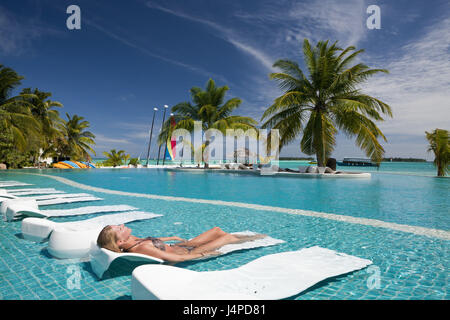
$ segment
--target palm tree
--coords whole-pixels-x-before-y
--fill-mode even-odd
[[[20,84],[23,77],[18,75],[15,71],[0,64],[0,120],[4,128],[10,132],[14,145],[19,151],[24,152],[29,145],[28,141],[30,137],[39,135],[40,125],[33,116],[31,112],[32,104],[26,100],[34,97],[34,95],[21,93],[21,95],[10,97],[12,90]]]
[[[356,143],[373,161],[380,162],[385,151],[378,141],[379,136],[386,141],[385,137],[373,121],[383,121],[381,114],[385,114],[392,117],[391,108],[385,103],[362,92],[359,86],[371,76],[380,72],[389,73],[383,69],[370,69],[367,65],[360,63],[352,66],[348,66],[363,50],[354,51],[356,47],[350,46],[344,49],[338,47],[336,42],[331,45],[326,41],[321,41],[313,48],[306,38],[303,44],[304,59],[309,73],[308,78],[296,62],[288,60],[277,60],[273,66],[279,68],[282,72],[270,74],[270,78],[278,81],[280,88],[285,91],[283,95],[275,99],[274,103],[264,113],[261,120],[266,120],[261,127],[266,128],[278,129],[281,137],[280,148],[291,142],[302,132],[301,151],[309,155],[316,155],[319,166],[325,166],[327,159],[332,153],[336,142],[335,136],[340,129],[348,136],[356,138]]]
[[[63,121],[59,116],[59,111],[51,108],[57,107],[59,108],[64,106],[59,102],[47,99],[52,95],[50,92],[44,92],[37,89],[31,92],[31,88],[26,88],[22,90],[21,94],[32,96],[31,98],[27,99],[31,106],[31,114],[38,120],[41,125],[42,131],[40,136],[42,139],[42,144],[39,146],[42,151],[40,156],[44,156],[48,153],[52,153],[53,149],[53,145],[58,135],[61,133],[58,129],[58,125]]]
[[[425,132],[429,145],[428,152],[432,151],[435,155],[434,163],[437,168],[437,176],[441,177],[447,175],[450,171],[449,167],[450,163],[450,156],[449,135],[449,131],[442,129],[436,129],[431,132]]]
[[[249,129],[254,129],[257,123],[253,118],[241,116],[232,115],[232,112],[239,107],[242,101],[238,98],[232,98],[224,102],[226,93],[229,89],[228,86],[216,87],[215,82],[210,78],[206,85],[206,90],[196,87],[191,88],[190,91],[192,102],[182,102],[175,105],[172,109],[176,123],[175,127],[170,127],[170,119],[165,122],[162,130],[159,136],[159,144],[165,143],[175,129],[185,129],[191,132],[194,130],[194,121],[200,121],[202,124],[202,130],[205,131],[209,129],[216,129],[225,134],[227,129],[241,129],[245,131]],[[203,149],[210,144],[208,137],[206,137],[206,141],[203,145]],[[205,168],[209,167],[206,159],[205,164]]]
[[[103,153],[107,158],[107,159],[104,164],[109,165],[115,167],[123,164],[127,161],[130,156],[131,155],[126,155],[124,150],[119,150],[117,153],[116,149],[112,149],[109,153],[107,152],[103,152]]]
[[[61,125],[59,126],[61,131],[63,132],[63,136],[58,137],[57,147],[59,150],[60,155],[77,159],[81,159],[91,161],[91,157],[88,153],[91,152],[95,155],[95,151],[90,147],[96,142],[93,140],[96,136],[89,131],[84,130],[91,126],[88,121],[83,121],[84,117],[76,115],[71,116],[66,112],[67,120],[63,120]]]

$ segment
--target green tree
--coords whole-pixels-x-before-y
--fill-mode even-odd
[[[95,144],[95,135],[89,131],[85,130],[90,127],[89,122],[84,120],[84,118],[77,115],[70,116],[67,112],[66,114],[67,120],[63,120],[61,125],[59,126],[61,131],[63,134],[57,138],[56,147],[60,156],[74,158],[74,160],[85,160],[92,161],[89,151],[95,155],[95,151],[90,146]]]
[[[140,164],[140,160],[137,158],[131,158],[128,164],[133,166],[136,167]]]
[[[36,137],[40,134],[41,127],[39,123],[33,116],[31,112],[32,105],[28,100],[36,96],[28,94],[20,94],[16,96],[11,96],[12,91],[20,84],[23,77],[18,75],[13,69],[0,65],[0,120],[2,123],[5,130],[9,131],[14,147],[18,152],[25,152],[30,146],[29,142],[33,136]]]
[[[64,106],[59,102],[47,99],[53,95],[49,92],[44,92],[37,89],[31,92],[31,88],[26,88],[20,93],[31,97],[26,100],[30,103],[31,109],[31,113],[40,124],[41,126],[41,132],[40,136],[41,140],[39,147],[40,156],[54,155],[54,145],[57,140],[57,137],[64,133],[58,128],[62,122],[58,110],[54,109],[55,107],[60,108]]]
[[[437,168],[437,176],[441,177],[446,175],[449,173],[450,157],[449,135],[449,131],[442,129],[436,129],[431,132],[425,132],[429,145],[428,152],[433,152],[435,156],[434,163]]]
[[[211,78],[206,85],[206,91],[198,87],[191,88],[190,91],[192,102],[182,102],[175,105],[172,109],[176,123],[175,127],[170,127],[170,119],[165,122],[162,130],[159,136],[159,144],[165,143],[175,129],[185,129],[192,133],[194,129],[194,121],[200,121],[204,132],[210,129],[216,129],[225,134],[227,129],[241,129],[245,131],[249,129],[254,129],[257,123],[253,118],[241,116],[232,115],[232,112],[239,107],[242,101],[238,98],[231,98],[225,102],[225,95],[229,89],[228,86],[217,87]],[[210,144],[209,138],[205,137],[206,140],[203,145],[203,149]],[[208,162],[205,160],[205,168],[209,167]]]
[[[362,63],[349,66],[363,50],[354,51],[356,47],[350,46],[344,49],[337,46],[337,42],[330,45],[327,41],[321,41],[313,48],[306,38],[303,44],[304,60],[309,73],[307,77],[297,63],[290,60],[277,60],[273,66],[279,68],[282,72],[270,73],[270,78],[278,81],[280,87],[284,92],[262,115],[263,128],[278,129],[280,134],[280,148],[291,142],[303,131],[303,136],[300,144],[302,152],[309,155],[316,155],[319,166],[325,166],[327,160],[332,153],[336,142],[335,136],[340,129],[349,137],[356,137],[356,145],[363,150],[368,157],[377,162],[381,162],[384,150],[377,138],[387,140],[374,121],[383,121],[382,114],[392,117],[392,112],[390,106],[383,102],[362,92],[360,85],[366,81],[369,77],[378,73],[389,73],[384,69],[371,69],[366,65]]]
[[[32,155],[28,152],[20,152],[15,145],[13,137],[11,131],[6,126],[3,122],[0,122],[0,163],[4,163],[9,168],[19,168],[32,165],[31,161],[30,161]]]
[[[112,149],[109,153],[107,152],[102,152],[104,153],[102,154],[108,158],[104,161],[104,165],[116,167],[117,166],[124,165],[129,158],[131,156],[124,153],[126,152],[123,150],[116,151],[116,149]]]

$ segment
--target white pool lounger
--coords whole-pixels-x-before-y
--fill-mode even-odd
[[[60,259],[67,259],[88,257],[91,247],[92,242],[96,241],[101,230],[108,225],[115,225],[124,224],[133,221],[157,218],[163,215],[139,211],[133,211],[102,216],[82,221],[65,223],[62,227],[61,225],[54,229],[49,238],[48,250],[51,255]]]
[[[22,234],[25,239],[37,242],[45,241],[53,231],[59,228],[64,229],[63,231],[75,231],[91,229],[104,225],[111,224],[120,224],[135,220],[140,220],[136,218],[151,218],[155,217],[154,214],[137,211],[131,211],[129,212],[119,213],[101,216],[85,220],[59,223],[47,219],[32,217],[23,219],[21,224]]]
[[[0,211],[3,215],[4,221],[11,221],[23,217],[31,217],[48,218],[55,217],[74,216],[110,212],[116,212],[136,210],[137,208],[127,205],[116,205],[94,206],[90,206],[68,209],[62,209],[42,210],[38,208],[41,203],[34,200],[26,200],[18,199],[20,200],[6,202],[3,208],[0,205]]]
[[[95,241],[91,243],[91,248],[89,253],[90,257],[90,264],[93,271],[99,279],[102,279],[104,274],[109,268],[112,263],[117,259],[133,262],[138,262],[151,264],[154,263],[159,264],[164,263],[164,260],[146,255],[137,253],[120,253],[111,251],[107,249],[98,247]]]
[[[94,242],[91,247],[90,256],[91,257],[90,262],[92,269],[97,276],[101,279],[106,271],[108,270],[113,261],[120,258],[126,260],[134,262],[150,263],[163,263],[163,260],[146,255],[137,253],[119,253],[108,250],[109,249],[99,248]],[[196,259],[195,261],[213,258],[236,251],[265,247],[279,244],[285,242],[284,240],[276,239],[269,236],[263,238],[236,244],[228,244],[216,250],[222,254],[219,255]],[[245,231],[243,232],[236,232],[231,234],[246,235],[256,235],[256,233],[249,231]]]
[[[83,258],[88,256],[92,242],[97,240],[98,235],[103,228],[107,225],[116,225],[138,220],[150,219],[162,216],[163,215],[139,211],[128,212],[105,215],[86,220],[71,222],[58,223],[46,219],[34,218],[27,218],[22,221],[22,234],[25,239],[35,241],[42,241],[49,238],[48,247],[48,252],[53,256],[60,259]]]
[[[54,217],[73,216],[84,215],[89,214],[111,212],[116,212],[137,210],[137,208],[132,206],[126,205],[106,205],[104,206],[89,206],[70,209],[62,209],[44,210],[40,210],[38,217]]]
[[[328,278],[337,276],[361,269],[371,264],[371,261],[316,246],[295,251],[266,255],[237,268],[228,270],[200,272],[166,265],[146,265],[137,267],[132,274],[131,290],[133,300],[152,300],[156,299],[165,300],[238,300],[271,300],[287,298],[298,294],[319,282]]]
[[[70,194],[66,193],[57,193],[55,194],[49,194],[33,196],[20,197],[21,199],[28,200],[35,200],[37,201],[54,199],[67,198],[83,197],[92,196],[92,195],[85,193],[74,193]]]
[[[0,213],[3,217],[4,221],[12,221],[16,219],[20,218],[24,216],[45,217],[51,216],[53,214],[47,214],[39,209],[39,206],[80,202],[94,201],[98,201],[103,199],[90,196],[84,197],[58,198],[38,201],[32,198],[31,199],[21,198],[3,199],[0,206]],[[54,213],[53,216],[57,216]],[[74,210],[72,208],[72,213]]]
[[[53,188],[47,188],[49,189],[41,188],[37,188],[35,189],[20,189],[12,191],[13,190],[8,191],[8,193],[13,195],[16,196],[27,196],[32,195],[57,194],[62,194],[66,193],[63,191],[59,191]]]
[[[8,190],[0,188],[0,203],[8,199],[15,199],[24,196],[42,194],[40,195],[49,194],[62,194],[65,192],[56,190],[53,188],[36,188],[16,189]],[[22,198],[26,199],[30,199],[31,198],[25,197]]]
[[[46,200],[41,200],[37,203],[41,206],[51,205],[58,204],[75,203],[80,202],[84,202],[99,201],[104,199],[92,196],[85,196],[87,197],[82,197],[62,198],[58,198]]]
[[[3,200],[0,206],[0,213],[2,216],[4,221],[11,221],[23,215],[33,214],[33,212],[37,212],[39,211],[37,202],[34,200],[25,200],[15,197],[13,198]]]
[[[14,199],[18,197],[10,193],[6,190],[4,189],[0,189],[0,203],[4,201],[5,200],[10,199]]]
[[[58,191],[54,189],[36,189],[36,191],[30,191],[30,189],[17,189],[21,191],[14,191],[10,190],[0,189],[0,202],[6,199],[4,198],[11,199],[15,199],[32,200],[41,201],[53,199],[69,198],[84,197],[91,197],[92,195],[85,193],[73,193],[69,194],[62,191]]]
[[[15,181],[14,181],[0,181],[0,188],[9,187],[24,186],[28,186],[33,184],[24,183]]]

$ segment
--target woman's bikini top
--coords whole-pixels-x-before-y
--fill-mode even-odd
[[[123,249],[124,252],[129,252],[130,249],[145,241],[149,240],[153,242],[151,243],[158,249],[165,251],[165,245],[163,241],[157,238],[152,237],[148,237],[143,239],[138,240],[135,244],[130,247],[126,249]]]

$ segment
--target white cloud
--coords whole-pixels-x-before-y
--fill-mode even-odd
[[[314,43],[320,40],[329,39],[333,41],[337,39],[342,46],[357,45],[365,37],[367,30],[365,23],[367,17],[365,1],[357,0],[338,1],[326,0],[321,0],[298,2],[282,0],[275,2],[263,2],[252,12],[236,12],[234,16],[254,27],[253,31],[263,34],[265,42],[273,45],[267,48],[267,51],[271,51],[279,57],[285,54],[292,56],[292,52],[300,52],[302,40],[307,38]]]
[[[118,41],[125,45],[139,50],[145,54],[154,58],[156,58],[172,64],[192,71],[196,73],[208,76],[214,75],[214,74],[199,67],[172,59],[158,54],[153,52],[142,46],[134,42],[128,38],[126,38],[115,33],[110,30],[99,25],[99,24],[85,18],[84,18],[83,22],[95,28],[101,32]]]
[[[116,144],[125,145],[130,143],[130,141],[126,139],[120,138],[114,138],[108,137],[102,134],[96,133],[94,133],[95,137],[95,141],[97,146],[101,146],[108,145]]]
[[[222,25],[204,18],[201,18],[187,13],[180,10],[171,9],[157,4],[152,1],[148,1],[146,4],[148,8],[159,10],[172,15],[198,23],[202,24],[219,33],[213,33],[220,37],[234,46],[238,49],[253,57],[257,61],[263,65],[267,70],[272,70],[273,59],[261,50],[251,45],[249,39],[242,40],[242,39],[238,34],[237,30]]]
[[[382,143],[386,151],[386,155],[418,156],[430,159],[430,155],[426,153],[426,143],[423,133],[438,127],[448,129],[450,116],[450,17],[436,22],[425,30],[424,35],[399,48],[385,53],[381,59],[376,59],[367,54],[364,55],[364,62],[375,68],[385,68],[391,71],[389,75],[382,74],[369,80],[364,88],[365,91],[391,105],[395,118],[379,123],[379,126],[388,138],[388,143]],[[263,11],[250,14],[246,13],[237,14],[241,19],[248,19],[249,23],[273,24],[279,21],[282,27],[278,32],[278,39],[282,39],[284,34],[285,43],[278,43],[280,55],[291,51],[287,58],[301,61],[300,42],[307,37],[313,43],[318,40],[336,38],[342,46],[353,44],[358,47],[358,43],[366,39],[367,31],[365,27],[365,6],[363,1],[348,1],[342,2],[316,1],[305,3],[297,3],[283,11],[281,5],[278,11],[268,7]],[[337,153],[341,156],[360,153],[353,140],[342,137],[338,141]],[[261,80],[253,82],[258,84],[255,89],[260,91],[262,97],[266,98],[269,106],[271,102],[268,93],[276,93],[270,88],[276,84]],[[298,154],[300,142],[296,141],[285,148],[285,154]],[[298,51],[298,59],[292,56],[292,52]],[[402,137],[401,142],[397,137]]]
[[[279,1],[275,2],[259,2],[252,12],[235,11],[233,17],[239,20],[229,20],[226,24],[206,19],[208,14],[196,15],[147,2],[147,6],[206,26],[213,29],[217,35],[257,61],[264,67],[257,71],[245,74],[246,82],[236,93],[247,92],[240,111],[259,119],[264,109],[270,105],[279,92],[276,87],[276,83],[268,80],[266,76],[272,69],[271,65],[280,57],[302,61],[301,43],[305,37],[313,43],[322,39],[338,40],[341,46],[355,45],[356,47],[369,36],[365,23],[367,16],[366,10],[368,1],[353,0],[343,1],[321,0],[303,2]],[[425,130],[430,130],[438,127],[449,128],[450,84],[450,18],[446,18],[429,27],[423,36],[402,47],[386,52],[381,59],[376,59],[365,53],[364,62],[374,67],[386,68],[390,71],[389,75],[382,74],[369,80],[364,90],[390,104],[394,113],[394,118],[378,124],[390,141],[385,145],[386,153],[397,153],[407,156],[421,155],[426,157],[426,141],[422,139]],[[352,140],[340,139],[339,148],[343,150],[349,150],[353,147],[355,153],[359,152]],[[298,153],[298,143],[285,147]],[[397,140],[400,135],[404,141]],[[416,14],[410,19],[417,19]],[[243,24],[249,28],[241,28]]]
[[[32,47],[32,42],[46,35],[60,35],[63,33],[47,26],[35,16],[34,18],[26,20],[10,12],[4,7],[0,6],[0,54],[7,55],[13,55],[18,56],[25,53],[30,54],[30,50]]]
[[[254,58],[259,62],[268,70],[273,71],[273,70],[272,66],[275,60],[271,58],[266,54],[264,52],[241,41],[237,40],[237,38],[238,37],[229,35],[226,40],[235,46],[235,47],[248,54]]]
[[[297,33],[301,40],[306,37],[315,42],[333,37],[337,40],[344,46],[353,45],[357,46],[359,42],[363,39],[367,30],[365,23],[367,16],[365,10],[367,6],[364,1],[358,0],[344,1],[322,0],[317,0],[312,2],[296,3],[289,14],[290,21],[292,21],[297,30],[293,29]]]
[[[381,66],[391,71],[389,75],[379,76],[369,81],[366,90],[373,95],[379,97],[393,108],[394,118],[379,126],[388,134],[407,134],[412,135],[421,134],[437,127],[448,129],[450,124],[450,25],[450,18],[447,18],[429,27],[428,32],[422,37],[406,45],[400,49],[398,58]]]

